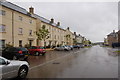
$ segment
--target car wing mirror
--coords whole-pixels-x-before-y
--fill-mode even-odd
[[[6,62],[6,65],[10,64],[10,61],[8,59]]]

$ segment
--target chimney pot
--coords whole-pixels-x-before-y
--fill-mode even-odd
[[[60,26],[60,22],[59,23],[58,21],[57,26]]]
[[[115,30],[113,30],[113,33],[115,33]]]
[[[50,22],[50,23],[54,23],[54,19],[52,18]]]
[[[66,28],[69,30],[69,27]]]
[[[30,7],[29,10],[30,13],[34,14],[34,8],[32,7]]]

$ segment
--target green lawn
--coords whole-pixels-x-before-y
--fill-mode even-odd
[[[114,52],[119,53],[120,53],[120,50]]]

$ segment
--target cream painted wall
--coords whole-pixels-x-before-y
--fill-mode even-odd
[[[12,37],[11,39],[12,35],[12,14],[11,10],[4,7],[1,7],[0,9],[6,11],[6,15],[2,16],[1,14],[0,18],[1,18],[0,24],[4,24],[6,27],[6,31],[4,32],[0,32],[0,36],[1,34],[0,39],[1,40],[5,40],[7,44],[8,43],[10,42],[12,45]]]
[[[12,45],[12,12],[14,17],[13,19],[14,31],[14,46],[18,47],[19,45],[19,40],[22,40],[22,46],[24,46],[27,42],[28,44],[28,38],[34,38],[33,43],[32,41],[32,45],[36,45],[36,35],[34,35],[34,33],[36,30],[36,19],[32,18],[28,16],[12,10],[4,7],[1,7],[3,8],[1,9],[6,11],[6,15],[5,16],[0,16],[0,19],[2,17],[2,22],[0,24],[2,24],[6,25],[6,32],[1,32],[0,34],[2,34],[2,38],[1,36],[0,39],[5,39],[7,44],[8,43],[10,42]],[[23,35],[19,35],[19,28],[23,28]],[[29,36],[29,30],[32,30],[32,36]],[[22,16],[23,20],[21,21],[19,20],[19,16]],[[32,24],[29,23],[29,20],[32,20]]]
[[[54,45],[55,45],[55,40],[56,42],[56,47],[58,43],[59,45],[62,44],[62,41],[65,42],[64,35],[65,37],[65,30],[61,29],[46,23],[42,22],[41,21],[41,25],[39,22],[40,26],[38,25],[37,25],[40,29],[44,24],[46,27],[46,29],[48,29],[50,33],[49,32],[50,38],[46,39],[45,43],[46,41],[46,46],[50,45],[49,44],[49,41],[51,41],[51,46]],[[42,41],[40,41],[40,45],[43,46],[44,46],[44,42]],[[55,37],[56,35],[56,39]]]

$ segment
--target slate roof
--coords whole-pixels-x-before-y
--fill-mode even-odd
[[[63,30],[64,30],[61,26],[57,26],[57,24],[55,23],[50,23],[50,20],[47,20],[47,19],[36,14],[31,15],[27,10],[23,8],[12,3],[7,1],[0,1],[0,5],[2,5],[3,6],[11,9],[21,13],[31,17],[40,19],[41,21],[51,25],[55,27],[57,27]]]
[[[113,36],[117,35],[117,32],[113,33],[113,32],[107,35],[108,36]]]
[[[3,6],[11,9],[21,13],[31,17],[36,18],[30,14],[27,10],[12,3],[7,1],[0,1],[0,5],[2,5]]]
[[[50,20],[47,19],[36,14],[32,15],[36,18],[40,19],[41,21],[51,25],[53,26],[61,29],[64,30],[61,26],[57,26],[57,24],[55,23],[50,23]]]

